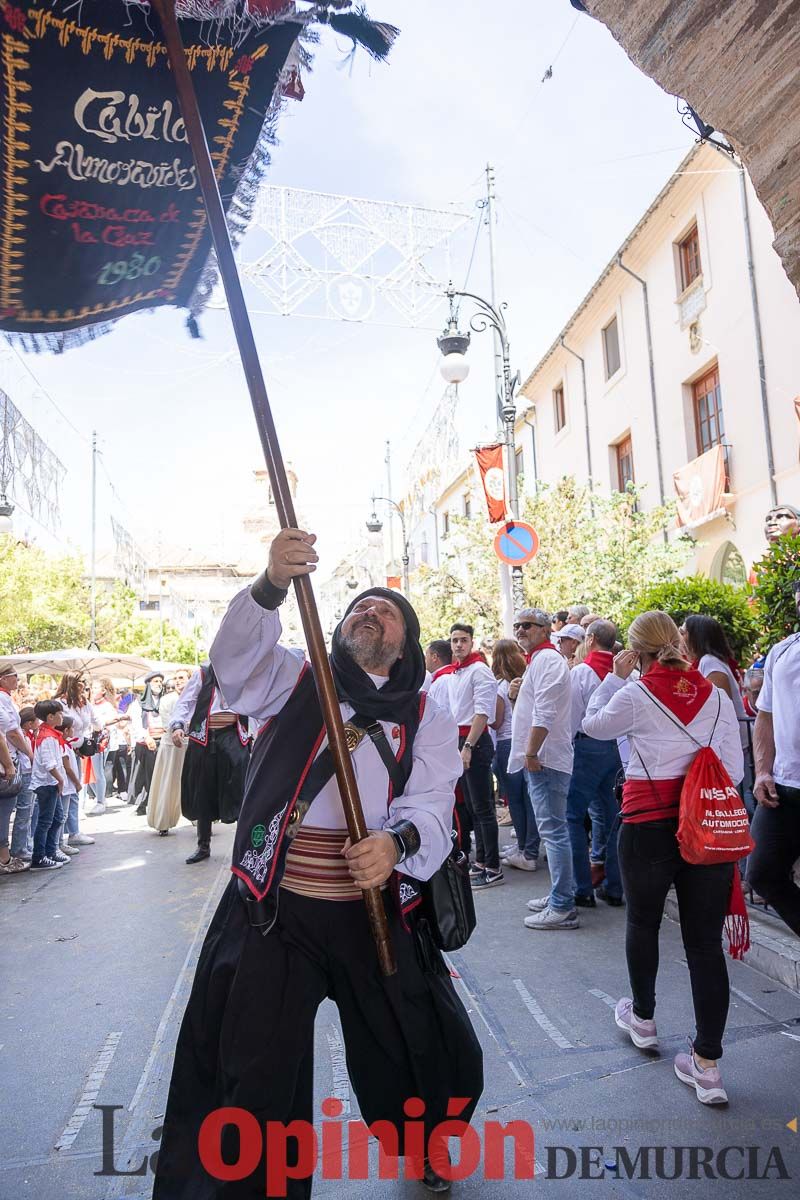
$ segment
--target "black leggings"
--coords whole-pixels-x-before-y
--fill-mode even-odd
[[[733,864],[690,865],[681,858],[676,837],[677,821],[623,823],[619,838],[619,860],[627,903],[626,952],[635,1015],[644,1020],[653,1019],[656,1000],[655,987],[659,961],[658,936],[668,890],[674,883],[677,895],[682,937],[689,970],[697,1030],[694,1045],[697,1055],[714,1060],[722,1056],[722,1041],[729,1005],[729,983],[722,943],[722,935],[733,879]]]
[[[499,871],[499,834],[494,802],[494,784],[491,768],[494,750],[490,734],[485,730],[472,751],[470,766],[460,778],[465,800],[475,832],[476,850],[476,861],[483,863],[489,870]],[[462,735],[459,739],[459,750],[463,747],[465,739]]]

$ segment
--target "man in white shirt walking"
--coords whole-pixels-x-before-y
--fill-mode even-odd
[[[451,627],[450,638],[453,659],[451,672],[448,676],[450,711],[459,729],[459,748],[464,771],[461,781],[462,788],[475,833],[475,862],[470,872],[472,885],[478,891],[505,882],[500,864],[498,823],[494,805],[494,788],[491,768],[495,748],[487,726],[496,717],[497,683],[482,654],[474,650],[474,630],[471,625],[458,622]],[[442,702],[437,692],[437,702]]]
[[[551,881],[551,894],[540,900],[531,900],[528,905],[533,914],[524,920],[528,928],[541,930],[578,928],[578,920],[574,900],[574,883],[571,844],[566,817],[568,793],[573,765],[570,673],[566,661],[551,642],[551,617],[541,609],[529,608],[518,613],[514,625],[514,632],[521,647],[529,658],[529,663],[515,702],[512,727],[512,744],[508,767],[509,772],[524,769],[539,832],[546,845]]]
[[[798,698],[800,694],[800,633],[794,633],[771,649],[765,662],[763,686],[757,702],[758,714],[755,727],[754,746],[756,777],[753,794],[758,803],[751,830],[756,846],[748,861],[747,878],[753,889],[768,902],[795,933],[800,935],[800,890],[793,881],[791,868],[800,855],[800,720],[798,716]],[[796,608],[800,618],[800,578],[794,581],[793,591]]]

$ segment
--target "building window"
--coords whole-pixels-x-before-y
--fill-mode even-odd
[[[724,442],[724,426],[720,385],[718,368],[715,367],[692,385],[697,447],[697,453],[701,454]]]
[[[747,571],[741,555],[733,543],[726,541],[721,545],[714,558],[710,571],[710,577],[738,588],[745,588],[747,584]]]
[[[610,379],[620,369],[621,363],[618,324],[616,316],[608,325],[603,328],[602,332],[606,380]]]
[[[442,537],[445,538],[449,535],[450,529],[450,519],[449,512],[445,511],[442,515]]]
[[[553,398],[555,429],[556,433],[560,432],[566,425],[566,415],[564,385],[560,383],[553,391]]]
[[[464,518],[469,519],[471,518],[471,497],[465,494],[463,498],[463,514]]]
[[[160,600],[139,600],[139,612],[155,612],[160,611]]]
[[[702,274],[702,267],[700,253],[700,243],[696,224],[692,229],[678,245],[680,264],[681,286],[684,291]]]
[[[628,483],[634,483],[634,469],[632,443],[632,439],[630,434],[615,446],[617,469],[617,485],[620,492],[626,491]]]
[[[521,446],[515,450],[515,472],[517,480],[524,472],[524,459],[523,448]]]

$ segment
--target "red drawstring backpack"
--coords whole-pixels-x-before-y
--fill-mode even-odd
[[[756,846],[749,832],[749,817],[739,793],[718,755],[711,745],[721,711],[721,698],[717,689],[718,709],[708,746],[702,746],[689,731],[642,686],[641,690],[698,746],[698,751],[687,772],[681,789],[679,823],[676,835],[682,859],[691,865],[710,865],[718,863],[734,863],[750,854]],[[740,959],[749,948],[749,921],[742,891],[740,873],[735,869],[726,923],[730,955]]]

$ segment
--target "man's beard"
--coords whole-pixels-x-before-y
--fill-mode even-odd
[[[368,673],[376,674],[389,670],[399,656],[399,648],[388,644],[380,627],[365,627],[365,623],[357,623],[342,639],[342,645],[358,665]]]

